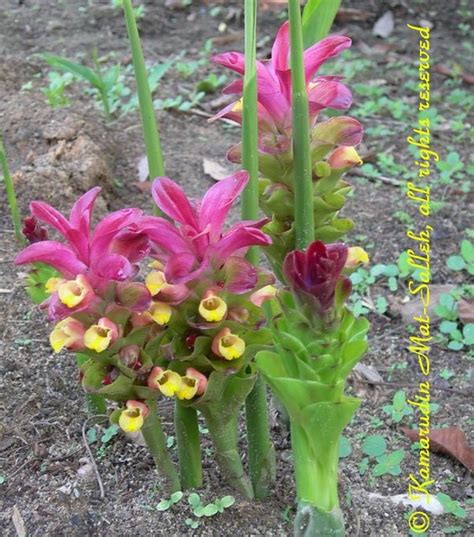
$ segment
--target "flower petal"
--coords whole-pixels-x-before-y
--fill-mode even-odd
[[[218,261],[222,263],[232,255],[243,255],[250,246],[263,246],[270,245],[272,242],[270,237],[258,229],[249,226],[247,227],[240,227],[226,233],[219,242],[209,248],[209,255]]]
[[[123,256],[115,254],[106,254],[95,259],[92,266],[93,272],[101,278],[108,280],[122,281],[126,280],[135,274],[135,269],[129,261]]]
[[[54,228],[58,231],[66,238],[67,233],[70,228],[70,224],[66,218],[61,213],[51,206],[43,202],[35,201],[30,204],[30,210],[33,216]]]
[[[243,258],[239,257],[232,257],[227,260],[224,268],[226,276],[225,281],[225,290],[232,293],[241,294],[252,291],[257,283],[257,271],[255,267]]]
[[[316,81],[311,88],[308,95],[309,101],[310,113],[314,114],[325,108],[340,109],[348,109],[352,103],[352,95],[349,89],[343,84],[337,81],[324,81]]]
[[[243,92],[243,80],[241,79],[237,79],[229,84],[223,88],[222,93],[226,95],[235,94],[242,94]]]
[[[329,59],[337,55],[345,49],[350,47],[352,42],[350,38],[343,36],[333,35],[322,40],[311,47],[304,52],[304,60],[306,81],[309,82],[322,64]]]
[[[216,183],[207,191],[202,200],[199,212],[199,229],[203,230],[210,225],[210,243],[214,242],[220,237],[223,225],[228,213],[236,199],[244,189],[248,181],[248,173],[244,171],[240,171]]]
[[[146,216],[137,223],[137,228],[141,229],[149,238],[152,243],[158,247],[161,251],[172,254],[176,254],[182,252],[192,253],[192,244],[185,240],[175,226],[174,226],[168,221],[160,217]]]
[[[215,55],[211,59],[211,61],[224,67],[226,67],[238,73],[239,74],[243,75],[245,71],[245,56],[241,53],[233,51]]]
[[[158,207],[167,215],[174,220],[182,224],[186,224],[191,226],[196,227],[196,217],[195,212],[183,190],[179,187],[177,183],[166,177],[162,177],[154,180],[152,187],[152,192],[153,198]]]
[[[89,236],[91,215],[95,202],[101,190],[101,187],[94,187],[79,198],[73,206],[70,213],[70,223],[73,228],[78,230],[86,236]]]
[[[51,266],[61,272],[64,276],[69,277],[75,276],[87,269],[86,265],[80,261],[72,250],[63,244],[53,241],[48,240],[32,244],[23,250],[15,259],[15,264],[24,264],[38,262],[42,262]]]
[[[357,145],[362,141],[363,129],[360,123],[355,119],[348,116],[339,116],[317,124],[312,132],[312,137],[315,142],[336,145],[353,146]]]
[[[287,20],[280,28],[277,34],[272,48],[271,59],[273,66],[275,70],[288,70],[288,63],[290,46],[289,39],[289,24]]]
[[[168,259],[165,269],[165,280],[171,284],[183,284],[197,278],[208,268],[208,263],[206,259],[200,266],[197,262],[196,257],[192,254],[183,252],[183,253],[176,254]]]
[[[135,224],[140,219],[142,212],[138,209],[128,208],[113,212],[100,221],[96,227],[91,240],[90,251],[91,264],[97,263],[101,264],[101,260],[108,251],[110,246],[117,234],[128,226]]]

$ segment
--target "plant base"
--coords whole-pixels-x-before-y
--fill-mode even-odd
[[[294,537],[344,537],[345,533],[344,528],[344,522],[342,512],[338,507],[329,512],[322,510],[315,506],[301,500],[298,504],[297,513],[294,522]]]

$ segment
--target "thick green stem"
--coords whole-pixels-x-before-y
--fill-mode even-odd
[[[242,195],[242,202],[241,215],[243,220],[255,220],[258,216],[258,128],[257,101],[256,50],[256,34],[257,4],[256,0],[245,0],[245,69],[243,95],[242,154],[242,160],[243,166],[249,174],[249,182]],[[269,487],[274,478],[275,468],[275,456],[269,433],[266,387],[263,379],[259,378],[246,400],[246,417],[247,429],[249,470],[254,491],[255,497],[259,499],[266,497],[269,491]],[[260,258],[258,248],[252,248],[246,257],[254,264],[258,264]]]
[[[12,221],[14,228],[16,239],[21,243],[25,242],[22,232],[21,220],[16,197],[13,181],[10,172],[1,134],[0,135],[0,163],[8,202]]]
[[[258,216],[258,204],[259,200],[258,187],[258,130],[257,97],[256,54],[256,32],[257,4],[256,0],[245,0],[245,69],[243,93],[242,140],[242,161],[243,167],[249,174],[249,181],[242,195],[241,206],[241,215],[243,220],[255,220]],[[252,248],[249,252],[247,257],[252,263],[257,264],[259,260],[259,254],[257,248]]]
[[[178,491],[181,489],[179,476],[174,464],[171,459],[167,450],[165,435],[161,427],[161,423],[156,410],[156,401],[151,400],[146,402],[149,409],[149,413],[141,430],[146,443],[152,453],[158,473],[165,479],[168,491],[170,493]]]
[[[338,537],[344,535],[344,526],[339,504],[337,488],[338,480],[338,466],[339,456],[337,443],[329,443],[324,450],[320,449],[317,455],[312,442],[314,435],[308,436],[305,428],[292,421],[291,426],[291,432],[295,477],[298,501],[298,510],[294,525],[294,535],[301,537]]]
[[[88,411],[91,415],[106,414],[107,412],[107,408],[105,398],[101,395],[95,394],[85,393],[85,398],[87,406]],[[76,354],[76,362],[79,367],[85,363],[88,359],[87,355],[80,354]]]
[[[149,175],[150,179],[165,175],[164,161],[162,153],[159,133],[146,69],[139,35],[135,19],[131,0],[123,0],[123,6],[131,49],[137,87],[146,151],[149,169]]]
[[[304,63],[300,0],[288,0],[291,47],[292,108],[293,115],[292,130],[293,134],[294,172],[294,186],[295,198],[294,221],[297,249],[305,249],[314,239],[313,190],[311,161],[309,116]]]
[[[248,447],[248,460],[250,477],[252,482],[254,493],[256,499],[262,499],[268,496],[270,487],[275,478],[276,465],[274,448],[269,436],[269,427],[266,384],[262,376],[259,373],[254,387],[248,396],[245,403]]]
[[[238,450],[238,410],[231,416],[225,413],[220,412],[220,408],[212,408],[203,406],[201,410],[205,418],[209,433],[216,451],[216,459],[222,473],[228,484],[246,497],[250,499],[254,497],[252,486],[245,472]]]
[[[185,405],[176,399],[175,408],[175,426],[177,441],[181,482],[183,490],[198,488],[202,487],[202,473],[201,450],[200,443],[197,411],[193,408]]]

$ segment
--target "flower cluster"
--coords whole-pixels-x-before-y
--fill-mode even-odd
[[[40,307],[47,309],[50,320],[56,323],[50,335],[50,342],[55,353],[65,349],[83,354],[88,358],[81,367],[82,385],[87,392],[101,394],[112,400],[126,403],[117,421],[125,431],[137,431],[143,424],[148,412],[145,401],[165,396],[186,400],[196,400],[204,395],[213,372],[238,373],[252,359],[252,344],[259,339],[256,330],[263,322],[262,301],[273,294],[271,274],[248,263],[243,257],[250,246],[266,246],[272,241],[260,228],[267,222],[242,222],[225,231],[224,224],[230,208],[249,180],[246,173],[239,172],[215,184],[198,203],[189,200],[179,186],[168,178],[155,179],[152,189],[154,201],[170,219],[143,214],[139,209],[126,209],[110,213],[91,230],[91,213],[100,188],[91,189],[74,204],[69,219],[45,203],[31,203],[32,216],[25,225],[33,242],[18,255],[16,264],[43,263],[58,271],[43,284],[48,297]],[[63,237],[62,241],[50,240],[37,221],[47,223]]]
[[[340,76],[316,76],[321,65],[351,46],[351,40],[343,36],[330,36],[304,51],[304,60],[311,131],[311,154],[313,177],[313,197],[315,228],[315,238],[326,243],[336,241],[353,227],[350,219],[338,217],[338,213],[343,206],[352,187],[340,178],[352,167],[362,162],[355,148],[361,142],[363,130],[359,122],[350,116],[341,116],[324,119],[322,115],[326,109],[346,110],[351,106],[352,98],[350,91],[341,81]],[[260,206],[271,219],[264,229],[273,238],[273,246],[267,250],[267,255],[280,266],[286,253],[294,250],[295,244],[293,223],[294,219],[294,173],[292,143],[292,86],[291,82],[289,28],[287,21],[280,27],[274,43],[270,60],[257,61],[258,107],[260,191]],[[245,71],[245,57],[235,51],[214,56],[215,62],[242,75]],[[242,120],[242,100],[238,99],[219,112],[214,119],[225,118],[241,124]],[[230,84],[223,92],[230,94],[241,94],[243,87],[241,79]],[[228,158],[234,162],[241,162],[241,144],[230,148]]]

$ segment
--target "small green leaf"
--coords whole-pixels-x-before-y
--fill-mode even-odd
[[[448,495],[444,493],[438,493],[436,496],[442,505],[446,512],[454,515],[459,518],[466,518],[466,511],[463,509],[458,501],[454,500]]]
[[[362,445],[362,451],[363,453],[372,457],[378,457],[384,454],[387,448],[386,440],[381,434],[376,434],[367,436]]]
[[[199,506],[201,506],[201,501],[200,497],[196,492],[195,494],[194,492],[190,494],[188,498],[188,502],[191,506],[195,508]]]
[[[466,262],[465,262],[464,258],[458,255],[453,255],[448,257],[447,262],[447,267],[451,270],[455,271],[459,271],[463,270],[466,266]]]
[[[399,412],[404,410],[404,409],[406,405],[406,398],[405,393],[403,390],[399,390],[394,394],[393,401],[393,406],[394,410]]]
[[[368,457],[364,457],[358,465],[359,474],[362,476],[365,474],[368,468],[369,464],[369,459]]]
[[[93,428],[88,429],[86,433],[86,436],[88,444],[92,444],[97,441],[97,430],[94,426]]]
[[[450,341],[448,344],[447,348],[454,351],[458,351],[463,349],[464,345],[462,342],[456,341]]]
[[[190,527],[190,528],[195,529],[199,526],[199,522],[190,518],[188,518],[185,520],[185,524]]]
[[[218,507],[213,503],[209,503],[211,504],[207,504],[203,509],[203,515],[207,517],[214,516],[218,511]]]
[[[156,509],[159,511],[164,511],[168,510],[171,506],[172,505],[170,501],[168,500],[161,500],[157,505]]]
[[[235,498],[233,496],[229,495],[222,497],[220,500],[221,503],[224,508],[228,508],[232,506],[235,502]]]
[[[383,455],[377,458],[378,464],[374,467],[373,471],[373,475],[376,477],[387,474],[396,475],[400,475],[401,473],[400,462],[404,459],[405,455],[405,450],[398,450],[389,454]]]
[[[174,504],[178,502],[182,499],[183,495],[183,492],[179,491],[175,491],[177,492],[172,493],[170,499],[171,503]]]
[[[117,425],[112,425],[107,428],[104,431],[100,439],[102,443],[108,443],[112,438],[118,434],[119,428]]]
[[[0,476],[0,485],[2,485],[6,480],[6,476],[2,474]]]
[[[474,245],[471,241],[467,240],[463,240],[461,243],[461,254],[464,259],[467,263],[471,263],[474,262]]]
[[[339,458],[344,458],[350,455],[352,451],[352,447],[350,442],[345,436],[341,436],[339,444]]]
[[[204,516],[204,508],[201,504],[193,508],[193,513],[195,516],[200,518],[200,517]]]
[[[467,323],[463,328],[463,333],[464,343],[467,345],[474,345],[474,323]]]
[[[445,320],[441,322],[439,329],[442,333],[446,334],[450,334],[451,333],[455,330],[457,329],[457,323],[455,322]]]
[[[377,312],[381,315],[382,315],[387,312],[388,308],[388,303],[387,299],[383,296],[378,296],[375,303],[375,308]]]
[[[460,534],[464,533],[465,528],[462,526],[448,526],[442,529],[443,533],[448,534],[453,534],[460,533]]]

